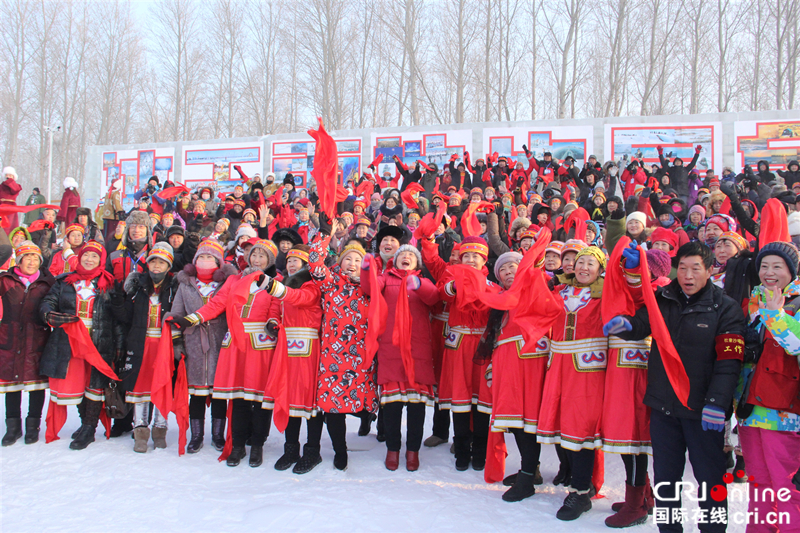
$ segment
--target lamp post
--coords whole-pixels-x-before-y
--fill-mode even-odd
[[[47,202],[50,203],[51,201],[52,173],[52,156],[53,134],[56,132],[60,132],[62,126],[52,127],[48,126],[44,128],[48,135],[48,169],[47,192]]]

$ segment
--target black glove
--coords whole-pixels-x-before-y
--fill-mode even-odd
[[[169,322],[178,328],[178,330],[182,331],[192,326],[192,322],[186,317],[181,317],[179,318],[172,318]]]
[[[78,316],[69,314],[54,312],[48,312],[45,317],[46,322],[54,328],[62,326],[69,323],[76,322],[80,319]]]
[[[641,193],[641,197],[644,198],[648,198],[650,195],[652,191],[653,190],[649,187],[644,187]]]
[[[277,339],[279,330],[279,326],[274,322],[267,322],[265,329],[266,333],[273,339]]]
[[[525,177],[523,176],[521,176],[517,178],[516,182],[516,186],[517,188],[521,188],[525,181]]]
[[[529,157],[530,156],[530,152],[525,144],[522,145],[525,154]]]
[[[319,229],[319,233],[323,235],[328,236],[332,234],[332,228],[329,217],[322,211],[318,211]]]
[[[623,207],[620,207],[611,213],[611,219],[617,220],[625,218],[625,211]]]
[[[730,183],[726,182],[723,181],[720,185],[720,189],[726,196],[730,197],[735,196],[736,192],[734,188]]]
[[[185,351],[184,343],[181,337],[174,337],[173,340],[173,350],[174,358],[176,362],[180,361],[182,355]]]

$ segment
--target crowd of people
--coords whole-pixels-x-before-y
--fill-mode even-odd
[[[322,427],[331,435],[335,469],[347,469],[346,415],[361,417],[359,435],[367,435],[377,418],[377,439],[386,443],[385,469],[417,471],[425,461],[420,449],[451,443],[455,469],[484,471],[485,480],[510,486],[501,498],[509,503],[529,498],[544,481],[538,467],[542,443],[555,445],[560,465],[553,483],[567,490],[557,518],[573,521],[589,510],[603,483],[604,460],[618,455],[625,468],[625,497],[605,523],[614,529],[644,523],[654,509],[667,508],[658,522],[661,531],[682,531],[679,488],[688,451],[695,479],[711,488],[731,480],[789,492],[790,497],[765,501],[751,495],[749,511],[784,513],[800,525],[800,325],[794,316],[800,304],[800,166],[796,160],[774,174],[765,160],[754,169],[697,172],[694,160],[610,162],[539,159],[527,150],[516,161],[496,154],[472,161],[468,153],[454,154],[444,169],[421,161],[411,168],[396,158],[396,172],[377,175],[378,160],[343,188],[332,211],[319,183],[297,190],[293,176],[245,176],[229,195],[150,178],[126,213],[118,181],[94,212],[81,205],[74,180],[67,178],[60,210],[32,195],[23,225],[11,214],[0,235],[2,318],[0,325],[0,392],[5,394],[6,432],[1,445],[37,442],[48,387],[47,442],[57,438],[71,405],[82,419],[69,447],[80,451],[94,442],[101,419],[111,438],[133,432],[134,452],[166,447],[168,413],[176,413],[188,454],[200,451],[206,439],[206,406],[210,406],[210,443],[232,468],[244,460],[258,468],[272,425],[284,435],[284,451],[273,467],[303,475],[319,465]],[[700,500],[699,528],[704,531],[725,531],[727,506],[725,497]],[[522,458],[518,472],[504,478],[504,433],[512,433]],[[5,168],[0,202],[14,203],[20,190],[14,169]],[[432,434],[425,438],[426,409],[433,408]],[[22,392],[28,392],[28,416],[21,416]],[[301,448],[300,431],[304,418],[308,434]]]

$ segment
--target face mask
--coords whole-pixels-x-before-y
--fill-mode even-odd
[[[159,285],[166,278],[168,271],[165,271],[165,272],[157,274],[149,271],[149,275],[154,284],[155,285]]]
[[[616,176],[618,172],[618,170],[615,166],[614,168],[609,169],[609,174],[612,176]]]

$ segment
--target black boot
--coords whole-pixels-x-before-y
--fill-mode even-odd
[[[79,416],[81,420],[81,425],[83,424],[83,420],[85,411],[85,405],[87,401],[84,396],[81,402],[77,407],[78,408]],[[80,431],[80,425],[79,428],[75,430],[71,436],[71,439],[74,440],[78,435]]]
[[[537,466],[536,471],[534,475],[534,482],[533,480],[534,485],[541,485],[544,483],[543,478],[540,471],[540,463],[537,463]]]
[[[346,470],[348,465],[348,455],[346,451],[340,452],[335,453],[334,460],[334,467],[339,470],[342,471]]]
[[[300,460],[300,447],[299,443],[285,443],[284,448],[284,453],[274,465],[275,470],[283,471],[289,468]]]
[[[304,445],[302,457],[298,460],[293,469],[293,474],[304,474],[310,472],[316,466],[322,462],[320,454],[320,448],[307,445]]]
[[[17,440],[23,436],[21,425],[21,418],[6,418],[6,426],[7,430],[2,439],[2,446],[5,447],[13,445]]]
[[[367,436],[371,431],[372,422],[377,418],[375,414],[369,413],[368,411],[364,411],[358,414],[361,421],[360,426],[358,432],[358,436]]]
[[[727,452],[726,453],[726,470],[734,469],[735,463],[732,450]]]
[[[569,460],[565,452],[560,445],[556,445],[556,450],[560,463],[558,472],[553,480],[553,484],[557,486],[562,483],[565,486],[569,486],[571,479],[571,470],[569,464]]]
[[[82,424],[73,440],[70,444],[69,448],[73,450],[83,450],[90,444],[95,441],[95,436],[96,428],[86,424]]]
[[[115,419],[109,434],[110,438],[116,438],[133,431],[133,423],[134,409],[130,409],[129,413],[125,418],[119,419]]]
[[[253,445],[252,444],[250,452],[249,466],[253,468],[261,466],[263,462],[263,446]]]
[[[222,451],[224,448],[226,440],[225,430],[226,422],[226,418],[212,418],[212,446],[218,451]]]
[[[559,520],[566,521],[574,520],[581,516],[584,512],[591,510],[592,506],[591,500],[589,494],[581,494],[571,491],[566,498],[562,506],[558,511],[556,516]]]
[[[534,476],[535,475],[521,471],[517,475],[516,480],[512,487],[505,492],[502,497],[503,500],[509,502],[516,502],[527,498],[535,494],[534,480]]]
[[[70,444],[70,449],[75,450],[80,450],[84,449],[90,444],[95,441],[95,434],[99,419],[102,403],[98,401],[85,400],[85,405],[83,419],[83,423],[76,436]]]
[[[231,452],[226,461],[227,466],[233,467],[238,466],[240,462],[246,455],[246,450],[244,446],[234,446],[231,451]]]
[[[456,462],[456,470],[460,471],[464,471],[468,469],[472,458],[469,439],[470,438],[458,436],[454,438],[454,442]]]
[[[186,449],[187,453],[192,454],[196,453],[203,447],[204,431],[204,419],[190,419],[191,438]]]
[[[33,417],[27,417],[25,424],[26,427],[25,432],[25,436],[24,440],[25,444],[32,444],[38,442],[39,438],[40,424],[41,419]]]

